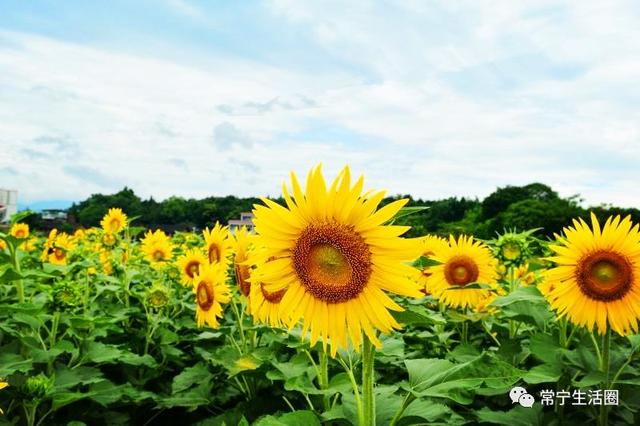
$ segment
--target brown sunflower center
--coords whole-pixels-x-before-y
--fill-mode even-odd
[[[121,224],[121,223],[120,219],[116,218],[112,218],[109,223],[111,228],[112,229],[116,229],[120,228]]]
[[[22,229],[20,229],[15,232],[15,237],[19,239],[25,238],[26,234],[26,231]]]
[[[163,260],[165,258],[165,254],[163,250],[158,249],[153,252],[153,259],[157,261]]]
[[[268,292],[265,288],[264,284],[260,283],[260,288],[264,299],[271,303],[276,304],[280,303],[280,302],[285,294],[286,293],[286,289],[282,289],[274,292]]]
[[[235,270],[236,282],[239,288],[241,293],[246,297],[248,297],[250,293],[251,287],[251,283],[249,282],[250,274],[250,270],[248,266],[235,263]]]
[[[576,274],[576,279],[579,286],[583,293],[592,299],[606,301],[612,301],[620,299],[630,290],[633,278],[632,268],[627,259],[615,252],[603,251],[599,251],[588,255],[579,261]]]
[[[209,263],[214,264],[219,262],[221,256],[219,247],[215,244],[211,244],[209,247],[208,252]]]
[[[59,248],[55,248],[53,253],[56,259],[58,260],[62,260],[65,258],[66,254],[66,253],[63,249]]]
[[[448,283],[452,285],[464,286],[470,283],[474,283],[478,279],[479,273],[478,266],[469,256],[460,255],[452,258],[444,265],[444,274]]]
[[[354,231],[353,227],[332,222],[308,226],[301,234],[296,243],[293,254],[294,267],[298,276],[305,287],[314,297],[329,303],[338,303],[345,302],[356,297],[364,288],[367,284],[371,275],[371,253],[364,239]]]
[[[200,263],[196,260],[191,260],[193,261],[188,262],[186,266],[185,267],[185,272],[191,279],[195,277],[194,276],[198,274],[199,270]]]
[[[205,281],[201,281],[198,285],[196,293],[197,297],[197,302],[200,309],[204,311],[208,311],[212,307],[214,300],[214,294],[213,289],[210,284]]]

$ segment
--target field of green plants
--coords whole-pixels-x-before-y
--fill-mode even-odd
[[[466,424],[531,425],[640,424],[640,342],[637,321],[640,316],[640,234],[637,224],[620,217],[571,222],[553,241],[536,237],[536,231],[511,230],[484,242],[467,235],[402,238],[414,208],[405,207],[402,200],[380,207],[384,192],[369,191],[345,169],[331,182],[326,182],[319,168],[314,168],[303,186],[294,175],[281,204],[265,199],[254,207],[255,230],[229,229],[216,223],[201,232],[168,234],[136,226],[136,218],[119,209],[106,210],[100,227],[42,234],[23,224],[26,214],[18,214],[0,237],[0,410],[0,425],[112,425],[141,424],[250,425],[371,425]],[[513,391],[518,386],[534,399],[532,404]]]

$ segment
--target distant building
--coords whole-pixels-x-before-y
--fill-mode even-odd
[[[46,209],[41,211],[41,216],[44,221],[66,221],[68,217],[67,211],[62,209]]]
[[[239,220],[229,220],[228,223],[229,229],[232,233],[244,226],[247,230],[252,231],[254,227],[253,223],[253,219],[254,215],[249,212],[241,212]]]
[[[17,203],[18,193],[16,190],[0,189],[0,223],[6,223],[10,221],[11,216],[17,213]]]

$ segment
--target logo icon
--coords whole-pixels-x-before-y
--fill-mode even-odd
[[[518,403],[522,406],[527,408],[531,408],[535,402],[535,398],[532,395],[528,394],[526,389],[522,387],[513,387],[509,394],[513,404]]]

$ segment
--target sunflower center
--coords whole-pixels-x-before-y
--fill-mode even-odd
[[[186,265],[185,270],[186,274],[190,277],[188,278],[195,278],[193,277],[198,274],[199,268],[200,263],[197,261],[191,261]]]
[[[220,254],[220,250],[218,246],[214,244],[213,244],[209,246],[208,253],[209,262],[212,264],[218,263],[220,260],[221,255]]]
[[[119,219],[117,218],[112,218],[109,223],[111,228],[112,229],[116,229],[120,228],[121,223]]]
[[[246,297],[248,297],[250,293],[251,287],[251,283],[248,281],[250,277],[250,271],[248,265],[235,264],[235,270],[236,282],[239,288],[241,293]]]
[[[208,311],[212,307],[214,300],[214,294],[210,284],[202,280],[198,285],[196,293],[197,297],[197,302],[200,309],[204,311]]]
[[[319,225],[310,225],[301,234],[296,243],[293,255],[294,268],[304,287],[317,298],[329,303],[342,303],[354,298],[362,291],[367,284],[371,275],[371,253],[363,238],[354,231],[353,227],[332,222]]]
[[[477,281],[479,274],[478,266],[472,259],[467,256],[455,256],[446,263],[444,267],[444,274],[448,283],[452,285],[464,286]]]
[[[157,261],[163,260],[165,256],[165,255],[164,251],[160,250],[155,250],[153,253],[153,259]]]
[[[57,260],[61,260],[65,258],[65,252],[63,249],[59,248],[55,248],[54,251],[54,255]]]
[[[21,229],[16,231],[15,236],[16,238],[21,239],[25,237],[26,236],[26,232],[23,230]]]
[[[579,261],[577,271],[577,282],[584,294],[595,300],[610,301],[621,299],[630,290],[632,281],[632,268],[628,261],[622,256],[614,252],[602,251],[598,251],[587,256]]]
[[[274,292],[268,292],[265,288],[264,284],[261,283],[260,286],[262,294],[265,300],[266,300],[271,303],[276,304],[280,303],[283,297],[286,292],[286,289],[282,289]]]

